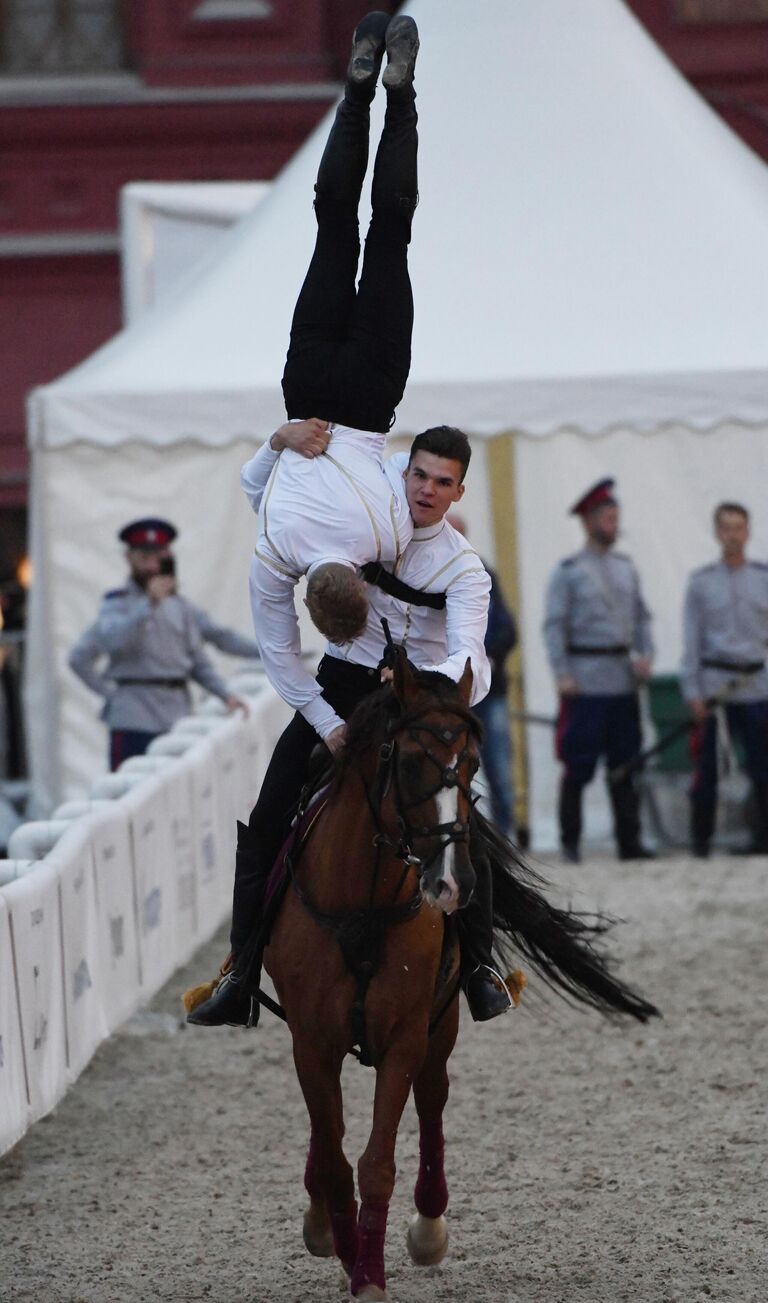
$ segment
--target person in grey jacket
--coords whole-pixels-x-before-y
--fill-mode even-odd
[[[684,646],[681,681],[683,694],[693,717],[692,749],[695,765],[691,793],[691,843],[696,857],[707,858],[715,826],[718,776],[716,715],[706,702],[723,693],[725,718],[729,732],[741,741],[754,795],[755,825],[747,853],[768,853],[768,671],[765,664],[768,641],[768,565],[746,559],[746,548],[749,538],[749,513],[740,503],[722,502],[714,511],[715,534],[721,549],[720,560],[694,571],[689,580],[684,607]]]
[[[215,624],[209,616],[177,593],[170,548],[177,532],[169,522],[152,517],[129,523],[118,536],[125,545],[130,578],[124,587],[105,593],[96,622],[87,628],[69,654],[69,666],[88,687],[106,700],[101,715],[108,727],[110,766],[114,770],[129,756],[143,754],[151,741],[191,710],[189,680],[194,680],[233,709],[246,709],[245,704],[230,692],[202,648],[204,639],[233,655],[258,657],[256,643],[234,631]],[[102,671],[96,662],[107,656],[108,664]]]
[[[641,749],[638,682],[649,678],[652,660],[651,615],[644,601],[637,571],[629,557],[613,550],[619,530],[619,508],[614,493],[614,479],[604,479],[588,491],[570,510],[581,518],[587,540],[581,551],[563,560],[553,572],[547,595],[543,636],[560,698],[557,738],[558,757],[564,764],[558,805],[562,848],[565,860],[578,863],[580,856],[582,790],[593,778],[599,757],[604,756],[609,770],[632,759]],[[652,854],[641,843],[637,792],[631,775],[609,787],[618,852],[621,859],[649,858]]]

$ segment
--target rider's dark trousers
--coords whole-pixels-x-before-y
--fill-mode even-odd
[[[315,417],[361,429],[386,432],[393,423],[395,410],[402,396],[410,369],[413,304],[407,258],[412,216],[417,203],[417,117],[412,87],[388,95],[385,122],[375,161],[372,189],[372,217],[366,240],[360,282],[356,285],[360,248],[358,207],[368,159],[370,104],[347,91],[337,113],[318,172],[315,203],[317,237],[313,255],[295,310],[282,386],[289,419]]]
[[[233,901],[231,944],[234,956],[242,952],[260,908],[266,881],[289,832],[302,789],[307,780],[311,754],[320,741],[315,729],[297,712],[279,739],[266,772],[258,798],[249,820],[249,851],[237,856]],[[320,662],[317,679],[323,688],[323,696],[343,720],[347,720],[358,703],[381,685],[379,671],[326,656]]]

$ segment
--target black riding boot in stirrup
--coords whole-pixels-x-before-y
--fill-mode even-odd
[[[238,830],[231,938],[232,958],[230,970],[224,975],[210,998],[187,1015],[187,1022],[194,1025],[207,1026],[228,1025],[254,1027],[258,1023],[260,1008],[257,998],[249,993],[255,986],[250,980],[247,991],[238,970],[238,964],[243,948],[259,918],[269,870],[265,873],[256,838],[248,826],[238,822]]]
[[[473,1021],[486,1021],[506,1012],[514,1004],[501,975],[494,969],[492,960],[493,920],[491,868],[485,855],[477,855],[473,860],[476,873],[476,887],[471,901],[457,916],[461,953],[461,982]]]

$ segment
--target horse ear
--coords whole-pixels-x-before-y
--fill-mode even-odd
[[[395,693],[400,701],[405,703],[414,690],[414,680],[413,673],[404,648],[400,645],[396,650],[394,664],[394,678],[393,682]]]
[[[464,670],[458,684],[460,695],[465,705],[469,706],[471,697],[473,678],[473,674],[470,657],[468,657],[465,664]]]

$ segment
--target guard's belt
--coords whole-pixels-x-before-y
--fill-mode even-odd
[[[714,658],[705,658],[700,661],[701,668],[716,669],[738,674],[754,674],[764,669],[765,665],[765,661],[760,661],[740,663],[735,663]]]
[[[186,688],[188,681],[184,678],[121,678],[116,680],[119,686],[148,686],[178,689]]]
[[[568,645],[567,650],[569,655],[580,656],[613,656],[628,655],[631,648],[627,645],[599,646],[579,645],[580,646]]]
[[[389,595],[408,604],[425,607],[436,610],[443,610],[446,605],[446,593],[432,593],[414,588],[383,568],[378,562],[368,562],[360,567],[360,573],[367,582],[376,586]]]

